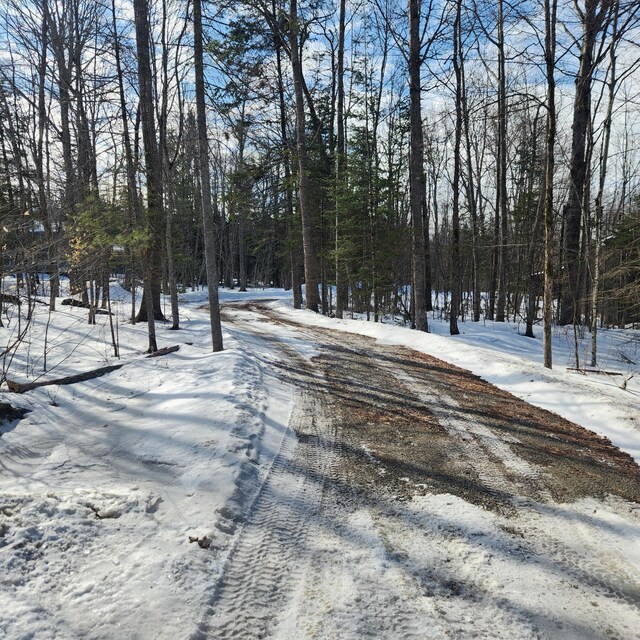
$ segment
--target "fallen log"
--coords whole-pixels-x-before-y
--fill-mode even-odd
[[[122,367],[124,363],[112,365],[96,369],[83,373],[73,375],[51,380],[37,381],[26,383],[21,383],[7,379],[6,381],[10,391],[16,393],[23,393],[30,390],[44,386],[73,384],[93,379],[104,375]]]
[[[12,294],[2,293],[0,296],[0,302],[4,303],[21,305],[28,302],[30,298],[26,297],[21,298]],[[41,300],[34,296],[30,297],[31,302],[44,305],[48,305],[49,303]]]
[[[91,304],[87,302],[76,300],[72,298],[65,298],[61,303],[62,305],[88,309],[91,309]],[[103,308],[95,308],[94,314],[99,315],[113,315],[113,313]]]
[[[153,352],[146,355],[147,358],[157,357],[166,355],[177,351],[180,349],[180,345],[173,345],[175,346],[165,347],[157,350]]]
[[[0,402],[0,422],[7,420],[18,420],[24,417],[29,411],[28,409],[20,408],[15,407],[8,403]]]
[[[82,301],[71,298],[67,298],[61,301],[61,305],[67,306],[71,306],[76,307],[89,309],[91,305],[87,302]]]
[[[590,373],[602,375],[617,376],[623,376],[624,374],[620,372],[602,370],[583,368],[567,367],[567,371],[574,371],[585,374]]]

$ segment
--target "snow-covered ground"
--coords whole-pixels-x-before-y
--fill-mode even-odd
[[[285,440],[293,398],[291,389],[275,376],[270,349],[236,326],[224,328],[225,352],[212,355],[203,291],[182,295],[182,331],[158,327],[159,347],[180,344],[180,350],[165,357],[145,359],[146,326],[127,324],[128,294],[113,283],[114,311],[123,368],[80,385],[42,387],[19,396],[4,389],[0,400],[31,411],[19,422],[4,422],[0,429],[0,638],[188,638],[208,606],[211,588],[234,541],[233,504],[255,496]],[[397,326],[327,318],[291,308],[288,292],[266,289],[246,293],[221,291],[221,301],[260,299],[296,322],[368,335],[386,343],[410,346],[463,367],[532,403],[551,410],[606,437],[640,461],[640,376],[629,379],[625,390],[619,386],[624,376],[586,376],[567,371],[573,336],[555,335],[555,369],[547,372],[541,364],[541,341],[524,338],[513,325],[463,323],[461,337],[447,337],[445,324],[431,322],[432,334],[424,335]],[[95,326],[86,325],[86,310],[61,306],[50,316],[46,305],[37,305],[23,341],[5,375],[19,381],[60,377],[115,363],[107,317],[99,315]],[[610,331],[601,333],[601,351],[610,357],[603,368],[629,373],[618,352],[637,363],[640,336],[630,331]],[[15,316],[0,329],[0,344],[7,345],[18,335]],[[296,340],[295,328],[280,327],[279,339]],[[465,513],[457,499],[456,517],[464,521]],[[627,539],[626,523],[621,523],[618,537]],[[310,342],[301,355],[315,355]],[[478,519],[470,509],[468,528]]]
[[[212,356],[207,314],[186,304],[182,310],[183,330],[174,332],[158,327],[160,345],[180,344],[180,351],[161,358],[145,359],[146,326],[126,324],[126,303],[116,309],[123,369],[80,385],[42,387],[20,396],[5,392],[0,400],[31,410],[20,423],[4,423],[0,440],[0,638],[166,637],[167,629],[189,628],[200,616],[221,559],[200,549],[189,537],[223,545],[228,534],[215,528],[216,512],[229,502],[234,492],[253,491],[279,447],[288,423],[290,392],[267,371],[258,354],[227,331],[225,351]],[[42,376],[46,319],[48,377],[55,378],[114,363],[107,316],[99,316],[95,327],[86,325],[86,310],[62,306],[49,319],[46,306],[36,304],[35,317],[7,375],[11,380]],[[0,332],[6,345],[17,325],[15,318]],[[126,293],[114,285],[113,293],[126,301]]]

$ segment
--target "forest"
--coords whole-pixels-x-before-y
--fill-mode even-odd
[[[54,312],[61,277],[69,277],[71,296],[64,303],[87,307],[89,324],[109,303],[109,278],[118,276],[131,295],[131,322],[147,322],[150,352],[157,350],[154,323],[165,320],[180,329],[179,294],[190,287],[207,286],[214,351],[223,349],[217,288],[282,287],[291,289],[294,305],[340,318],[359,313],[376,322],[393,313],[418,330],[427,331],[430,313],[446,319],[454,336],[460,320],[522,320],[529,337],[542,325],[545,366],[552,367],[551,327],[558,323],[592,335],[591,365],[597,364],[597,330],[602,327],[633,327],[640,322],[640,4],[635,0],[495,0],[351,0],[220,0],[3,0],[0,6],[0,259],[3,276],[16,275],[16,291],[2,293],[2,307],[47,301]],[[171,300],[170,318],[162,314],[161,293]]]
[[[219,640],[552,640],[639,639],[640,607],[640,0],[0,0],[0,639]]]

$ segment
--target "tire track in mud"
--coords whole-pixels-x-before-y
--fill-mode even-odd
[[[455,398],[436,385],[427,385],[405,371],[395,370],[390,373],[417,398],[424,404],[463,452],[466,459],[473,460],[474,472],[490,496],[497,500],[502,496],[514,496],[521,492],[527,495],[535,495],[537,500],[548,501],[552,499],[550,493],[542,489],[536,481],[541,474],[541,470],[517,455],[506,441],[495,434],[479,420],[472,421],[464,417],[465,409]],[[511,437],[511,443],[520,444],[517,439]]]
[[[424,380],[406,363],[401,367],[398,363],[398,354],[391,348],[373,348],[372,341],[346,334],[339,337],[320,330],[319,336],[329,354],[317,359],[324,366],[331,397],[338,398],[335,409],[347,427],[344,435],[353,439],[352,446],[360,451],[366,448],[373,460],[380,462],[382,469],[396,471],[391,475],[405,484],[400,493],[410,493],[416,485],[431,490],[451,492],[473,502],[500,512],[514,512],[511,497],[520,493],[545,500],[551,497],[536,482],[541,470],[519,456],[477,416],[470,416],[466,408],[433,373]],[[412,450],[428,454],[419,466],[412,465],[406,454]],[[381,433],[391,447],[377,446],[375,434]],[[393,353],[394,359],[381,358],[385,353]]]

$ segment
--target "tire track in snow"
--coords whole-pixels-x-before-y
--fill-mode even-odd
[[[491,494],[500,501],[511,496],[510,502],[513,508],[501,513],[510,514],[517,529],[522,528],[523,539],[516,538],[507,547],[508,557],[513,551],[515,562],[531,562],[533,570],[546,575],[554,589],[562,593],[567,602],[576,598],[594,608],[594,616],[586,616],[595,626],[604,619],[596,614],[605,603],[621,612],[628,609],[621,619],[636,619],[640,612],[640,584],[638,579],[627,570],[624,553],[614,553],[608,543],[602,543],[602,529],[592,522],[592,528],[581,523],[578,517],[569,524],[566,521],[565,507],[557,504],[546,484],[554,480],[548,476],[545,467],[525,459],[516,451],[520,447],[532,446],[502,430],[498,434],[479,412],[469,411],[464,406],[465,395],[460,401],[447,392],[447,387],[408,361],[401,369],[393,364],[398,358],[377,358],[369,356],[371,386],[379,386],[378,370],[383,369],[396,381],[395,391],[415,399],[431,412],[438,422],[451,436],[451,444],[464,452],[467,459],[473,463],[473,471]],[[515,607],[510,614],[506,598],[494,615],[501,613],[501,624],[512,631],[499,637],[507,637],[516,628],[521,637],[537,636],[534,624],[521,618]],[[354,354],[354,359],[366,358],[368,354],[360,345],[362,341],[349,335],[334,336],[322,330],[316,332],[324,343],[338,345]],[[454,539],[445,545],[483,566],[487,561],[486,576],[492,577],[491,555]],[[387,539],[389,519],[381,513],[376,524],[390,555],[403,547],[401,538]],[[445,605],[447,626],[458,624]],[[533,614],[531,618],[543,628],[550,623]],[[573,621],[578,637],[589,630]],[[377,401],[384,407],[386,393],[377,393]],[[492,603],[492,596],[478,596],[478,602]],[[557,532],[558,522],[564,522]],[[578,593],[569,595],[574,588]]]
[[[283,607],[289,589],[294,582],[305,553],[308,530],[306,525],[320,507],[326,467],[332,454],[319,428],[322,412],[318,403],[308,393],[301,393],[289,422],[291,428],[244,526],[217,587],[211,607],[211,617],[203,623],[194,638],[265,638],[275,614]]]
[[[377,378],[381,377],[391,380],[371,355],[361,348],[354,348],[337,338],[323,335],[320,343],[325,351],[328,344],[339,347],[341,356],[337,369],[325,373],[326,379],[321,383],[310,384],[328,405],[327,411],[337,423],[332,435],[334,454],[328,469],[330,476],[326,479],[320,516],[311,521],[313,545],[303,577],[296,586],[286,609],[282,611],[272,637],[285,640],[303,638],[321,640],[340,638],[396,638],[404,640],[420,640],[446,637],[437,620],[438,615],[429,599],[425,597],[415,576],[397,558],[394,550],[388,547],[379,525],[379,510],[387,508],[378,494],[364,491],[352,474],[353,469],[362,463],[362,443],[351,430],[339,428],[349,409],[333,392],[340,379],[340,366],[349,362],[349,372],[363,389],[384,387]],[[394,385],[388,385],[388,397],[394,396]]]
[[[640,580],[629,572],[625,562],[624,551],[616,548],[619,540],[605,529],[598,530],[596,523],[598,519],[597,513],[580,513],[580,506],[568,506],[563,509],[554,506],[523,502],[520,507],[527,507],[528,514],[526,518],[528,529],[538,530],[538,535],[532,536],[533,546],[540,557],[551,558],[560,571],[577,584],[601,594],[611,602],[616,601],[634,608],[636,613],[640,613]],[[558,521],[567,523],[566,527],[558,527]],[[603,545],[603,536],[606,540]]]
[[[479,422],[460,418],[463,408],[454,398],[442,391],[422,383],[407,372],[396,369],[390,372],[432,411],[441,425],[465,447],[481,480],[489,487],[501,492],[510,485],[514,495],[513,503],[520,509],[527,508],[531,518],[525,516],[528,522],[554,518],[554,502],[549,492],[541,488],[536,481],[540,474],[540,470],[516,454],[504,439],[495,435],[490,429]],[[553,558],[559,572],[587,587],[595,590],[611,600],[615,600],[635,608],[640,608],[640,584],[621,567],[623,563],[617,555],[610,553],[608,562],[601,557],[603,549],[589,549],[593,531],[589,536],[577,519],[571,524],[572,535],[581,538],[580,547],[594,552],[580,553],[559,538],[555,539],[549,535],[551,522],[547,520],[546,527],[540,529],[536,545],[539,558]],[[518,489],[528,487],[527,495],[535,495],[536,500],[518,497]]]

